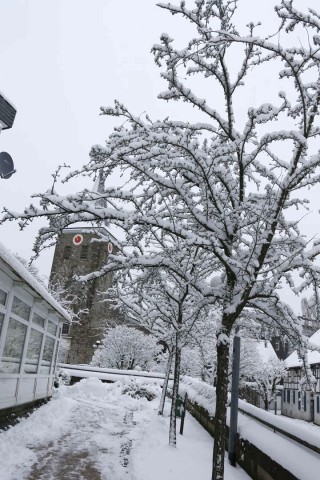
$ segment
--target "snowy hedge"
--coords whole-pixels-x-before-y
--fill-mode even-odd
[[[205,409],[212,418],[215,414],[216,404],[216,393],[215,388],[204,382],[188,376],[183,376],[180,381],[179,392],[180,395],[183,396],[187,393],[188,399],[192,402],[197,404]]]

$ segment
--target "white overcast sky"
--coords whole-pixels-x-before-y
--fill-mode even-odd
[[[99,107],[110,105],[116,97],[137,115],[147,110],[153,118],[169,116],[178,119],[190,115],[191,122],[196,114],[184,105],[170,104],[156,99],[157,94],[165,88],[150,52],[152,45],[159,42],[160,33],[167,32],[182,46],[191,34],[190,26],[180,19],[157,7],[155,0],[0,0],[0,91],[17,107],[17,116],[13,128],[0,134],[0,151],[8,151],[13,157],[17,173],[8,180],[0,180],[0,205],[20,212],[29,203],[31,195],[49,188],[52,179],[51,174],[58,164],[66,163],[76,168],[87,162],[89,150],[93,144],[103,143],[113,127],[113,120],[99,116]],[[6,224],[0,227],[0,239],[7,247],[26,258],[30,257],[35,235],[40,222],[21,233],[17,224]],[[240,0],[241,11],[238,17],[243,26],[251,20],[260,20],[268,27],[275,25],[272,10],[275,0]],[[53,251],[43,254],[36,264],[43,275],[49,275]],[[267,90],[264,82],[257,81],[248,92],[254,103],[261,91]],[[295,5],[305,10],[307,6],[320,10],[319,0],[296,0]],[[306,229],[310,235],[317,233],[319,218],[315,217],[305,220]],[[314,211],[318,209],[317,195],[314,191]]]

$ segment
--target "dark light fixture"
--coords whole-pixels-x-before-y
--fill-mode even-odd
[[[12,128],[16,114],[16,109],[12,105],[5,97],[0,94],[0,132],[7,129]],[[0,152],[0,178],[6,179],[10,178],[15,171],[13,161],[10,155],[6,152]]]
[[[3,97],[0,92],[0,128],[3,130],[11,128],[13,125],[16,114],[16,109],[11,105],[7,99]]]

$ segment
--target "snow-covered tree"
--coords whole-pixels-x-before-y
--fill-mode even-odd
[[[70,315],[74,322],[81,322],[82,316],[88,314],[88,309],[79,307],[83,304],[83,296],[85,293],[83,290],[83,286],[78,284],[75,282],[66,281],[62,275],[56,274],[51,279],[48,288],[48,290],[50,293]]]
[[[174,360],[174,372],[172,401],[170,417],[169,444],[176,445],[176,405],[178,394],[181,369],[181,351],[191,340],[191,336],[197,325],[206,313],[206,303],[198,290],[191,286],[188,280],[192,278],[196,281],[206,276],[206,260],[199,249],[190,247],[184,242],[178,239],[174,242],[156,237],[153,240],[153,246],[157,250],[144,255],[140,263],[139,269],[141,273],[132,275],[127,266],[119,281],[116,295],[123,310],[129,320],[142,325],[155,335],[168,348],[168,358],[166,376],[167,381],[173,356]],[[158,414],[162,414],[167,384],[165,380]],[[159,263],[159,257],[164,260]],[[148,263],[145,262],[148,257]]]
[[[242,351],[240,367],[240,374],[243,382],[258,393],[264,404],[265,410],[268,410],[270,404],[275,398],[277,386],[284,377],[286,370],[286,366],[284,361],[278,359],[274,351],[270,355],[270,350],[273,350],[270,344],[269,344],[263,349],[260,344],[267,343],[250,339],[245,339],[242,346]],[[262,350],[266,351],[266,353],[262,355]]]
[[[29,263],[25,258],[21,256],[17,253],[13,254],[20,262],[34,277],[39,283],[41,285],[45,288],[47,289],[47,285],[44,278],[40,273],[38,268],[32,263]]]
[[[236,10],[242,6],[241,0],[197,0],[190,10],[184,1],[178,5],[159,4],[174,15],[180,15],[194,27],[194,37],[183,47],[175,48],[173,39],[167,34],[161,35],[161,43],[152,47],[156,62],[163,70],[161,75],[169,87],[158,96],[165,100],[183,101],[200,111],[201,119],[193,124],[191,113],[188,121],[166,119],[153,122],[149,116],[134,116],[119,101],[112,107],[102,108],[102,113],[120,119],[121,123],[103,146],[93,146],[90,163],[68,177],[104,171],[105,178],[120,170],[126,173],[126,184],[106,188],[104,192],[85,191],[64,196],[59,195],[55,186],[39,196],[41,205],[28,207],[23,214],[7,212],[6,219],[19,219],[22,228],[35,217],[46,216],[50,225],[41,229],[35,244],[35,251],[39,252],[46,242],[50,244],[64,227],[78,221],[106,221],[124,230],[130,250],[120,249],[119,255],[110,256],[110,263],[99,272],[94,272],[88,280],[131,262],[132,267],[138,264],[145,235],[169,235],[179,238],[212,257],[212,272],[219,280],[212,286],[202,279],[188,280],[206,299],[223,306],[217,332],[217,390],[216,423],[212,480],[222,480],[224,471],[225,427],[230,337],[235,323],[239,324],[248,311],[255,311],[256,321],[277,325],[298,345],[301,356],[306,363],[306,342],[301,336],[300,322],[292,310],[280,300],[277,290],[284,282],[297,293],[310,285],[319,286],[319,270],[312,265],[320,250],[320,243],[309,244],[299,231],[298,222],[292,220],[292,210],[306,206],[301,190],[318,184],[320,180],[317,169],[320,163],[318,144],[319,135],[320,65],[320,15],[310,9],[305,13],[296,10],[292,1],[282,0],[276,8],[270,36],[259,35],[260,26],[249,23],[243,33],[236,24]],[[278,98],[267,99],[260,105],[245,105],[247,98],[245,86],[260,70],[266,71],[273,86],[279,93]],[[201,76],[210,83],[207,98],[198,97],[195,76]],[[298,271],[304,283],[295,286],[292,271]],[[156,255],[147,262],[157,264],[166,259]],[[266,70],[267,61],[274,67]],[[236,107],[241,98],[241,108]]]
[[[196,376],[213,386],[216,380],[216,333],[217,325],[219,325],[218,317],[220,312],[216,312],[215,308],[206,308],[190,333],[190,338],[188,341],[187,348],[182,351],[182,371],[186,370],[186,375],[191,376]],[[195,351],[196,355],[195,361],[196,365],[189,365],[191,356],[188,356],[188,350],[192,349]],[[197,374],[191,372],[195,372],[195,366]]]
[[[119,325],[108,330],[102,341],[101,345],[94,354],[91,364],[99,367],[114,368],[124,370],[132,370],[138,367],[144,370],[150,370],[154,364],[161,348],[158,344],[157,340],[154,336],[144,333],[137,329],[123,325]]]
[[[256,366],[252,373],[251,377],[254,382],[254,389],[258,392],[264,403],[265,410],[268,410],[270,403],[274,400],[276,392],[276,388],[285,375],[286,369],[285,362],[281,360],[277,359],[272,359],[265,363],[261,362],[261,364]]]
[[[200,350],[196,347],[187,345],[182,348],[181,355],[181,375],[185,375],[190,376],[196,378],[201,378],[202,370],[203,372],[201,361]]]

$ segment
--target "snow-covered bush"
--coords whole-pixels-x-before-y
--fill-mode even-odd
[[[132,397],[137,399],[141,398],[145,398],[150,401],[160,396],[161,390],[159,385],[151,383],[144,383],[140,380],[136,380],[132,379],[130,382],[126,381],[123,385],[122,390],[122,394],[126,394]]]
[[[143,370],[150,370],[154,364],[157,356],[160,350],[157,340],[154,336],[148,335],[137,329],[126,326],[120,325],[113,328],[109,329],[103,339],[102,344],[93,356],[91,364],[95,366],[102,367],[115,368],[123,370],[132,370],[139,366]]]
[[[58,369],[56,373],[54,382],[56,387],[60,386],[61,385],[68,385],[70,384],[70,380],[71,378],[69,374],[66,370],[62,369]]]

